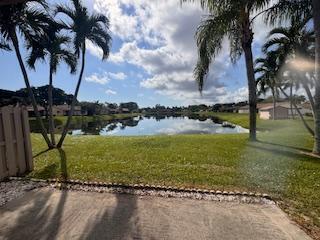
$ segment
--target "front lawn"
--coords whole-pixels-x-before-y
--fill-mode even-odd
[[[309,230],[318,231],[320,227],[320,159],[307,154],[312,148],[313,139],[307,133],[299,120],[281,120],[277,121],[258,121],[258,127],[260,131],[258,135],[260,141],[256,143],[247,142],[248,134],[228,135],[189,135],[167,136],[122,137],[88,136],[69,136],[66,140],[63,151],[54,150],[40,154],[46,148],[39,134],[32,134],[33,148],[35,159],[35,171],[30,176],[40,178],[58,178],[67,170],[68,177],[72,179],[93,180],[110,182],[133,183],[180,186],[226,190],[239,190],[264,192],[268,193],[278,200],[282,207]],[[219,114],[219,118],[247,127],[248,123],[248,116],[241,114]]]

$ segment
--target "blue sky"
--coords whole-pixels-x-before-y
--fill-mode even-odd
[[[86,57],[86,65],[83,82],[79,95],[79,100],[121,103],[119,102],[136,101],[141,107],[153,106],[157,103],[170,106],[176,106],[203,103],[208,104],[246,100],[247,96],[247,89],[245,69],[243,58],[235,65],[231,64],[228,57],[229,53],[227,40],[223,50],[212,65],[202,97],[197,90],[197,87],[192,75],[193,68],[197,59],[197,54],[194,36],[197,26],[200,22],[204,13],[197,4],[188,4],[181,6],[178,0],[157,0],[153,1],[147,0],[85,0],[84,3],[90,11],[95,11],[110,17],[111,31],[113,39],[111,56],[105,61],[101,62],[101,51],[88,42],[88,53]],[[24,87],[24,83],[14,52],[0,52],[0,64],[2,71],[0,88],[14,90]],[[79,73],[71,76],[66,66],[62,64],[54,78],[54,86],[64,89],[68,93],[73,93]],[[39,63],[36,67],[36,71],[28,70],[32,86],[40,86],[48,83],[48,66],[44,63]],[[264,40],[268,30],[261,19],[257,19],[255,27],[255,41],[253,49],[255,57],[260,54],[260,47]],[[53,6],[58,1],[49,1]],[[27,54],[22,48],[24,58]],[[65,3],[69,1],[59,1]]]

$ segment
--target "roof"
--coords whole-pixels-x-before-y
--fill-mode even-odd
[[[245,110],[249,109],[249,108],[248,104],[247,106],[243,106],[238,108],[240,110]]]
[[[272,109],[273,107],[273,103],[258,103],[257,105],[257,109],[261,110]],[[277,102],[276,105],[279,106],[290,109],[291,107],[291,106],[290,102]],[[238,109],[240,110],[245,110],[249,109],[249,105],[245,105],[247,106],[243,106]],[[302,108],[302,105],[298,105],[299,110],[300,109]],[[304,105],[303,107],[308,108],[310,107],[307,107],[307,103],[305,107]]]
[[[45,109],[45,108],[39,105],[37,105],[38,111],[44,111]],[[34,110],[33,106],[27,106],[27,111],[34,111]]]
[[[257,109],[259,109],[265,107],[271,106],[274,104],[270,103],[258,103],[257,105]],[[238,109],[240,110],[245,110],[249,109],[249,105],[245,105],[247,106],[243,106]]]
[[[291,106],[290,102],[284,102],[277,105],[290,109],[291,107]],[[300,110],[302,107],[301,106],[297,104],[297,106]],[[294,109],[294,106],[293,107]]]
[[[274,108],[273,106],[268,106],[258,109],[261,111],[265,111],[270,110]],[[278,108],[283,108],[287,109],[289,108],[279,105],[275,107]]]

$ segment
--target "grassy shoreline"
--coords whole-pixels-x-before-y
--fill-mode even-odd
[[[309,231],[320,231],[320,160],[305,153],[312,150],[313,139],[308,134],[299,120],[289,120],[267,121],[259,120],[258,129],[267,129],[258,133],[259,142],[255,143],[248,142],[248,134],[156,136],[124,137],[85,136],[68,136],[64,148],[65,157],[64,161],[67,166],[69,178],[85,180],[130,183],[156,184],[225,190],[239,190],[264,192],[268,193],[278,200],[281,206],[299,222],[303,224]],[[56,178],[62,176],[61,165],[62,167],[61,154],[56,150],[38,155],[35,159],[35,171],[30,176],[40,178]],[[248,123],[248,116],[244,114],[221,114],[209,113],[222,119],[246,127]],[[32,134],[34,155],[46,149],[40,134]]]

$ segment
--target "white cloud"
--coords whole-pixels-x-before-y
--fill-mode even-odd
[[[99,84],[103,85],[107,84],[110,80],[107,74],[105,73],[102,74],[94,73],[93,74],[87,77],[85,77],[85,81]]]
[[[114,73],[109,72],[109,74],[110,78],[118,80],[123,80],[127,78],[127,75],[122,72]]]
[[[91,75],[87,77],[85,77],[85,81],[99,84],[104,85],[108,83],[112,80],[114,79],[117,80],[123,80],[128,77],[127,76],[127,75],[122,72],[113,73],[111,72],[104,72],[102,73],[94,73]]]
[[[108,89],[104,92],[108,95],[115,95],[118,93],[116,91],[109,89]]]
[[[134,1],[130,0],[94,0],[94,4],[93,8],[97,11],[104,14],[109,17],[112,34],[121,39],[124,43],[116,53],[111,53],[108,61],[115,63],[128,63],[139,67],[147,73],[149,77],[145,79],[141,78],[140,86],[144,88],[152,89],[156,90],[159,94],[164,95],[179,101],[191,103],[207,103],[211,104],[217,101],[226,101],[226,96],[230,97],[230,100],[235,99],[237,94],[239,99],[243,99],[243,89],[233,92],[228,90],[222,83],[226,80],[233,80],[228,78],[228,71],[231,70],[229,58],[229,50],[227,41],[224,42],[224,47],[221,55],[217,57],[211,67],[210,73],[205,83],[205,89],[201,97],[199,93],[193,75],[193,70],[197,60],[197,50],[194,36],[198,25],[203,17],[204,13],[198,4],[188,3],[181,5],[179,0],[174,1],[170,0],[138,0]],[[255,35],[258,43],[262,42],[265,37],[265,33],[266,29],[263,25],[262,19],[259,16],[255,24]],[[88,42],[88,49],[94,56],[102,57],[102,52],[92,44]]]

